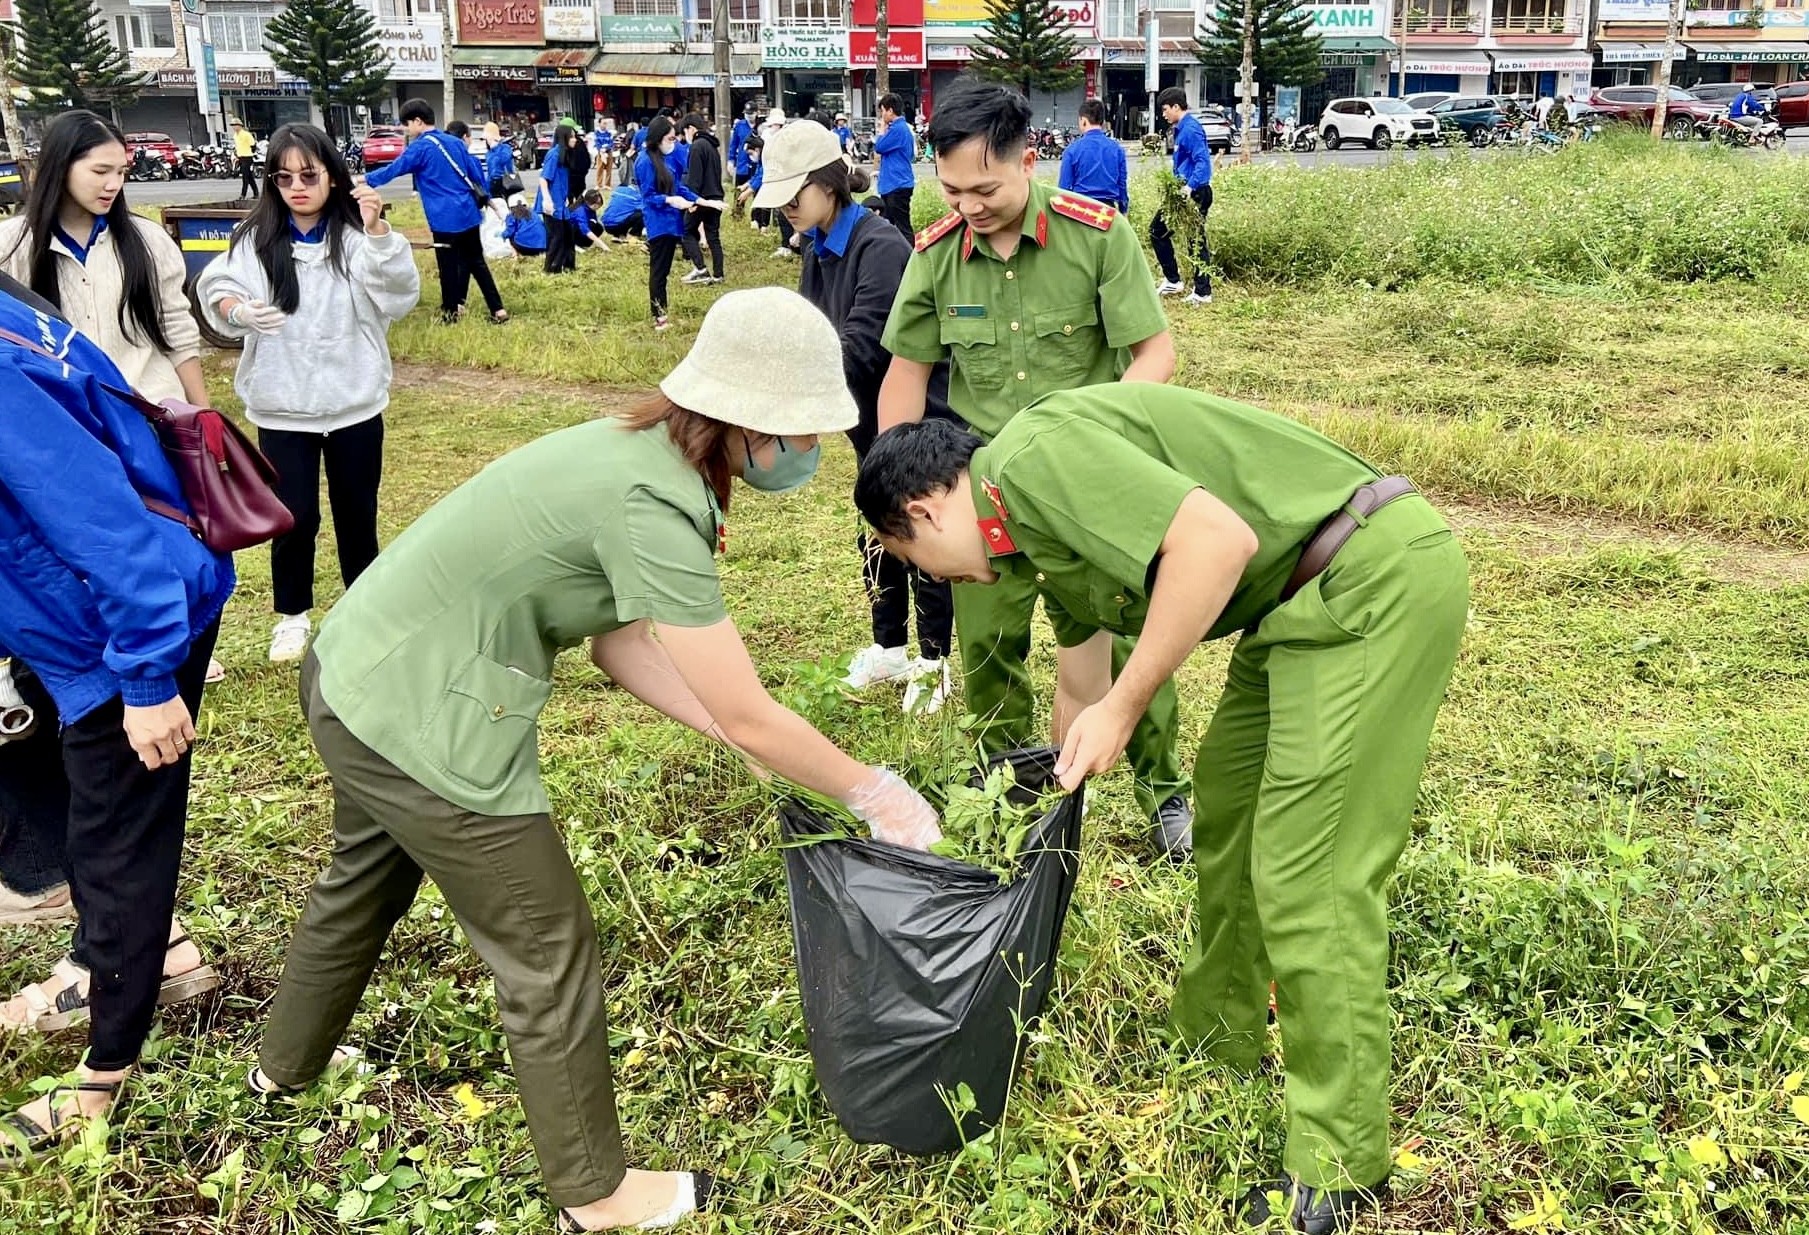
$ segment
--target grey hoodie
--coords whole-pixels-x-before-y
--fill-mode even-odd
[[[387,338],[388,326],[411,311],[419,300],[420,278],[408,240],[397,230],[377,239],[350,228],[344,236],[345,274],[338,272],[328,258],[328,244],[295,244],[294,255],[300,295],[296,311],[276,334],[264,335],[227,322],[217,306],[226,297],[270,303],[274,300],[249,234],[211,261],[196,280],[195,291],[210,324],[223,335],[246,338],[234,385],[244,402],[248,419],[259,428],[319,433],[345,428],[380,414],[387,407],[392,370]]]

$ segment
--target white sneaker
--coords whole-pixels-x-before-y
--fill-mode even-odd
[[[300,660],[305,654],[311,633],[311,620],[307,614],[281,616],[273,628],[268,657],[271,663],[286,663]]]
[[[788,247],[782,245],[774,250],[771,256],[776,259],[781,258],[788,258],[793,256],[793,251]]]
[[[1208,305],[1212,303],[1212,297],[1210,293],[1202,295],[1197,293],[1187,296],[1187,303],[1191,305]]]
[[[902,709],[906,715],[932,715],[939,711],[946,701],[952,689],[952,673],[946,660],[919,658],[912,662],[911,671],[913,676],[904,693]]]
[[[844,684],[852,689],[862,689],[879,683],[899,680],[908,677],[912,670],[912,661],[905,646],[886,648],[875,643],[857,653],[852,660],[849,671],[843,680]]]
[[[1179,295],[1186,290],[1182,283],[1163,280],[1156,283],[1156,292],[1161,296]]]
[[[699,267],[689,272],[680,279],[681,284],[694,284],[707,281],[709,276],[707,270]]]

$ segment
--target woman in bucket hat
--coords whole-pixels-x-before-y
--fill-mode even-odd
[[[798,488],[816,471],[819,435],[851,428],[858,414],[841,378],[841,348],[832,324],[794,292],[766,287],[726,295],[708,312],[692,350],[649,398],[624,413],[561,430],[503,456],[431,509],[381,554],[328,617],[302,671],[302,704],[334,790],[336,849],[297,926],[250,1085],[267,1094],[303,1087],[352,1053],[339,1045],[390,931],[412,902],[423,874],[433,879],[491,972],[532,1140],[563,1231],[666,1226],[707,1203],[708,1173],[629,1170],[617,1120],[596,928],[540,780],[535,739],[557,652],[591,637],[593,662],[633,695],[794,783],[843,801],[882,838],[923,848],[940,837],[934,810],[890,771],[861,765],[768,695],[725,608],[715,566],[734,479],[768,493]]]

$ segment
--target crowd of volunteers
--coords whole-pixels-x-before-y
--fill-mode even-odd
[[[1051,740],[1068,790],[1128,759],[1153,861],[1192,862],[1199,893],[1171,1015],[1177,1033],[1243,1073],[1260,1065],[1273,1001],[1285,1059],[1286,1152],[1236,1202],[1243,1222],[1340,1231],[1383,1200],[1390,1168],[1386,881],[1405,844],[1431,730],[1456,658],[1469,600],[1464,552],[1417,490],[1293,420],[1180,386],[1163,295],[1184,292],[1168,218],[1150,228],[1162,278],[1154,279],[1129,219],[1125,159],[1089,100],[1057,186],[1036,178],[1028,102],[1015,89],[963,79],[940,93],[926,133],[947,215],[913,232],[916,139],[897,96],[882,97],[874,168],[855,166],[845,117],[736,123],[725,154],[703,116],[659,116],[634,133],[626,184],[612,185],[614,148],[562,125],[531,198],[496,130],[439,129],[422,101],[401,108],[412,141],[396,164],[357,180],[325,131],[292,123],[271,136],[253,209],[192,288],[212,329],[245,341],[233,383],[295,525],[271,543],[271,663],[299,665],[300,709],[333,789],[327,863],[299,912],[247,1085],[261,1095],[289,1094],[361,1059],[347,1035],[392,930],[430,877],[490,972],[526,1121],[561,1231],[664,1227],[711,1206],[715,1163],[641,1170],[654,1147],[624,1145],[616,1110],[605,987],[595,924],[542,782],[537,733],[559,653],[575,647],[637,700],[740,753],[754,769],[841,802],[883,842],[924,850],[941,836],[936,811],[893,771],[863,764],[768,694],[726,602],[717,567],[732,506],[810,483],[827,438],[846,433],[861,464],[854,494],[873,643],[853,653],[848,686],[903,683],[905,712],[936,711],[959,688],[991,753]],[[200,343],[174,242],[126,207],[126,141],[100,116],[75,110],[51,123],[24,212],[0,226],[0,355],[14,390],[0,444],[0,924],[73,923],[68,953],[0,1005],[0,1036],[86,1032],[80,1068],[0,1117],[0,1165],[44,1153],[117,1100],[139,1062],[158,1007],[212,992],[222,981],[175,915],[198,721],[234,562],[189,531],[190,494],[131,393],[205,405]],[[387,329],[417,307],[422,281],[410,243],[386,221],[380,187],[406,173],[427,213],[444,319],[457,320],[474,281],[494,322],[508,322],[479,234],[493,211],[515,250],[570,272],[578,248],[632,238],[647,249],[651,319],[666,328],[669,270],[682,251],[693,283],[723,280],[722,215],[742,204],[801,262],[796,285],[725,292],[656,390],[617,412],[542,437],[487,463],[383,547],[378,512],[391,367]],[[1176,672],[1199,643],[1237,635],[1228,676],[1188,775],[1179,748]],[[1159,100],[1176,132],[1175,169],[1202,221],[1211,203],[1211,156],[1179,90]],[[1038,735],[1028,662],[1039,600],[1058,644],[1052,734]],[[323,473],[345,595],[319,620],[315,584]],[[1210,300],[1201,252],[1189,300]]]

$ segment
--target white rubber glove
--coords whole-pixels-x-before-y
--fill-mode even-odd
[[[938,817],[928,802],[893,772],[883,767],[872,767],[843,802],[858,819],[870,826],[875,839],[924,851],[942,838]]]
[[[13,680],[12,661],[8,659],[0,659],[0,744],[30,736],[35,728],[35,713],[22,699]]]
[[[683,211],[691,209],[692,204],[690,200],[678,195],[670,195],[665,198],[666,204],[674,209]]]
[[[289,316],[278,308],[255,301],[239,301],[227,315],[228,322],[234,325],[252,329],[267,335],[277,333],[289,321]]]

